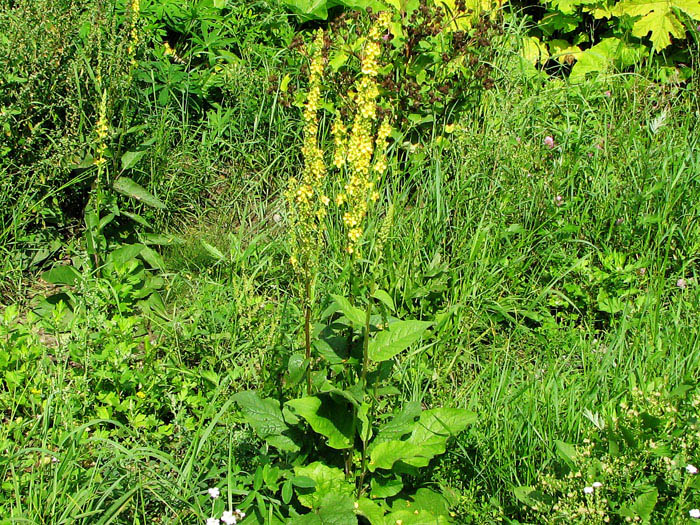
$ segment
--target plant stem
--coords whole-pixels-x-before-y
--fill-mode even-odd
[[[305,313],[304,315],[305,319],[304,323],[305,339],[305,355],[307,362],[306,380],[307,384],[307,395],[311,395],[311,389],[312,385],[311,380],[311,336],[310,329],[311,307],[311,285],[309,277],[307,273],[305,280]]]
[[[363,345],[363,361],[361,375],[361,382],[364,393],[367,394],[367,374],[369,366],[368,348],[369,340],[370,325],[372,305],[373,286],[371,286],[366,310],[365,321]],[[357,497],[359,498],[362,492],[367,469],[367,441],[361,435],[362,441],[361,466],[361,471],[359,481],[357,487]],[[354,412],[357,413],[357,407]]]

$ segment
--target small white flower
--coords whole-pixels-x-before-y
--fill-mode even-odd
[[[584,493],[587,494],[591,494],[594,492],[594,488],[590,486],[586,486],[583,490]]]
[[[237,508],[235,512],[238,514],[239,519],[242,520],[245,518],[246,514],[246,513],[238,509]]]
[[[602,483],[597,481],[592,484],[593,489],[594,488],[598,488],[602,487]]]
[[[691,464],[688,464],[686,467],[686,471],[690,474],[694,475],[698,473],[698,468]]]
[[[220,491],[218,487],[211,487],[213,488],[209,488],[208,491],[209,494],[212,499],[217,499],[220,495]]]
[[[228,525],[234,525],[237,523],[237,519],[233,512],[231,511],[226,511],[221,515],[221,520]]]
[[[700,509],[691,509],[689,512],[690,517],[696,519],[700,519]]]
[[[212,517],[210,518],[208,518],[206,522],[206,525],[220,525],[220,520],[216,518]]]

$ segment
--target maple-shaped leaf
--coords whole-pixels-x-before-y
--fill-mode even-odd
[[[630,0],[619,3],[614,10],[614,14],[618,16],[642,17],[634,23],[632,34],[636,37],[644,37],[651,33],[650,38],[655,50],[659,51],[669,46],[673,37],[680,39],[685,38],[685,27],[679,19],[674,9],[684,12],[694,20],[700,20],[700,0],[657,0],[653,1],[637,0]]]

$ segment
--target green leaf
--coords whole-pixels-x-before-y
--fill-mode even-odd
[[[384,469],[391,469],[398,460],[413,467],[426,467],[432,458],[445,452],[446,444],[449,437],[459,433],[476,420],[476,415],[463,409],[447,408],[437,408],[422,412],[420,417],[410,437],[404,441],[393,440],[380,443],[371,449],[369,468],[373,471],[379,468]]]
[[[246,391],[235,394],[233,397],[234,401],[238,404],[242,411],[247,423],[251,426],[258,436],[277,448],[281,450],[296,451],[300,448],[289,437],[283,434],[289,429],[283,418],[281,409],[278,401],[271,399],[262,399],[253,391]]]
[[[585,82],[587,75],[595,75],[606,74],[613,68],[623,68],[628,67],[640,61],[647,53],[646,47],[641,44],[629,44],[616,37],[603,38],[599,43],[578,55],[578,59],[571,72],[569,80],[574,83]]]
[[[296,475],[302,477],[311,479],[314,483],[314,491],[304,494],[302,490],[297,490],[297,498],[302,505],[309,508],[318,508],[326,495],[333,493],[351,495],[353,492],[354,486],[350,483],[346,482],[344,473],[341,469],[333,467],[329,467],[320,462],[314,462],[306,466],[297,466],[294,470]]]
[[[649,35],[655,51],[660,51],[672,44],[672,37],[684,40],[686,31],[683,24],[674,11],[676,9],[685,13],[693,20],[700,20],[700,2],[696,0],[656,0],[652,1],[638,0],[629,0],[618,3],[612,11],[617,16],[642,17],[635,21],[632,31],[632,35],[639,38]]]
[[[141,186],[128,177],[120,177],[113,183],[113,189],[122,194],[140,201],[150,206],[160,209],[164,209],[167,207],[158,198],[154,196]]]
[[[543,493],[529,486],[518,486],[513,489],[513,493],[517,500],[531,507],[536,508],[540,507],[541,504],[549,504],[549,498]]]
[[[283,0],[283,4],[289,8],[293,12],[300,16],[301,20],[320,19],[325,20],[328,15],[327,6],[328,0]]]
[[[571,466],[575,465],[575,461],[578,456],[578,452],[576,451],[575,447],[567,443],[557,440],[556,439],[555,444],[556,450],[559,456]]]
[[[431,323],[426,321],[406,320],[408,321],[399,321],[389,324],[387,329],[376,334],[370,339],[368,352],[371,360],[377,362],[389,360],[402,351],[421,338]]]
[[[357,507],[355,510],[356,514],[360,515],[368,519],[371,525],[380,525],[384,523],[383,516],[384,518],[384,510],[375,502],[367,498],[363,497],[357,501]]]
[[[363,327],[365,324],[365,311],[353,306],[348,299],[342,296],[332,294],[331,296],[338,308],[355,327]]]
[[[81,274],[73,267],[69,265],[64,265],[60,266],[57,266],[41,274],[41,278],[46,282],[57,285],[75,285],[81,277]]]
[[[374,471],[377,469],[391,469],[396,462],[414,458],[422,452],[416,448],[414,444],[408,441],[386,441],[379,444],[372,448],[370,455],[369,470]]]
[[[400,411],[394,415],[394,417],[380,427],[376,438],[373,443],[378,443],[384,441],[392,441],[400,440],[405,436],[412,432],[419,417],[422,411],[421,407],[419,402],[406,402]]]
[[[658,498],[658,491],[655,487],[654,489],[637,497],[632,507],[632,509],[636,515],[640,517],[645,522],[649,522],[652,513],[656,505]]]
[[[200,243],[209,254],[214,258],[220,261],[224,261],[226,258],[222,252],[219,249],[208,243],[202,239],[200,239]]]
[[[386,291],[382,290],[376,290],[372,296],[376,299],[380,301],[388,307],[390,311],[395,312],[395,306],[392,298]]]
[[[145,247],[143,244],[127,244],[129,245],[124,245],[116,249],[108,255],[107,260],[118,266],[122,266],[139,256]]]
[[[351,448],[354,431],[352,412],[346,404],[340,403],[328,396],[321,397],[311,396],[288,401],[286,405],[296,414],[306,420],[314,431],[326,437],[328,446],[337,449]]]
[[[400,477],[383,477],[376,475],[372,477],[370,485],[371,487],[371,497],[383,499],[394,496],[403,490],[403,484]]]
[[[309,364],[309,361],[301,354],[297,353],[290,356],[288,363],[288,377],[287,386],[293,386],[299,383],[303,379]]]
[[[283,483],[281,494],[282,500],[284,504],[289,504],[292,498],[293,494],[293,488],[292,481],[288,479]]]
[[[385,517],[385,523],[391,524],[400,523],[403,525],[446,525],[450,523],[449,517],[443,516],[436,516],[429,512],[424,510],[400,510],[389,513]]]
[[[123,154],[121,158],[122,170],[126,170],[131,168],[137,164],[142,157],[146,154],[146,150],[141,150],[139,151],[130,151]]]

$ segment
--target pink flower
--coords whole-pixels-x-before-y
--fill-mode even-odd
[[[610,90],[606,90],[604,93],[605,96],[607,97],[611,97],[611,92]]]
[[[683,278],[679,278],[676,283],[677,287],[681,289],[686,289],[687,285],[687,281]]]
[[[553,149],[555,146],[555,142],[553,138],[554,137],[547,135],[544,140],[544,144],[551,149]]]
[[[555,202],[556,206],[562,206],[564,202],[564,200],[562,196],[561,195],[557,195],[555,198]]]

